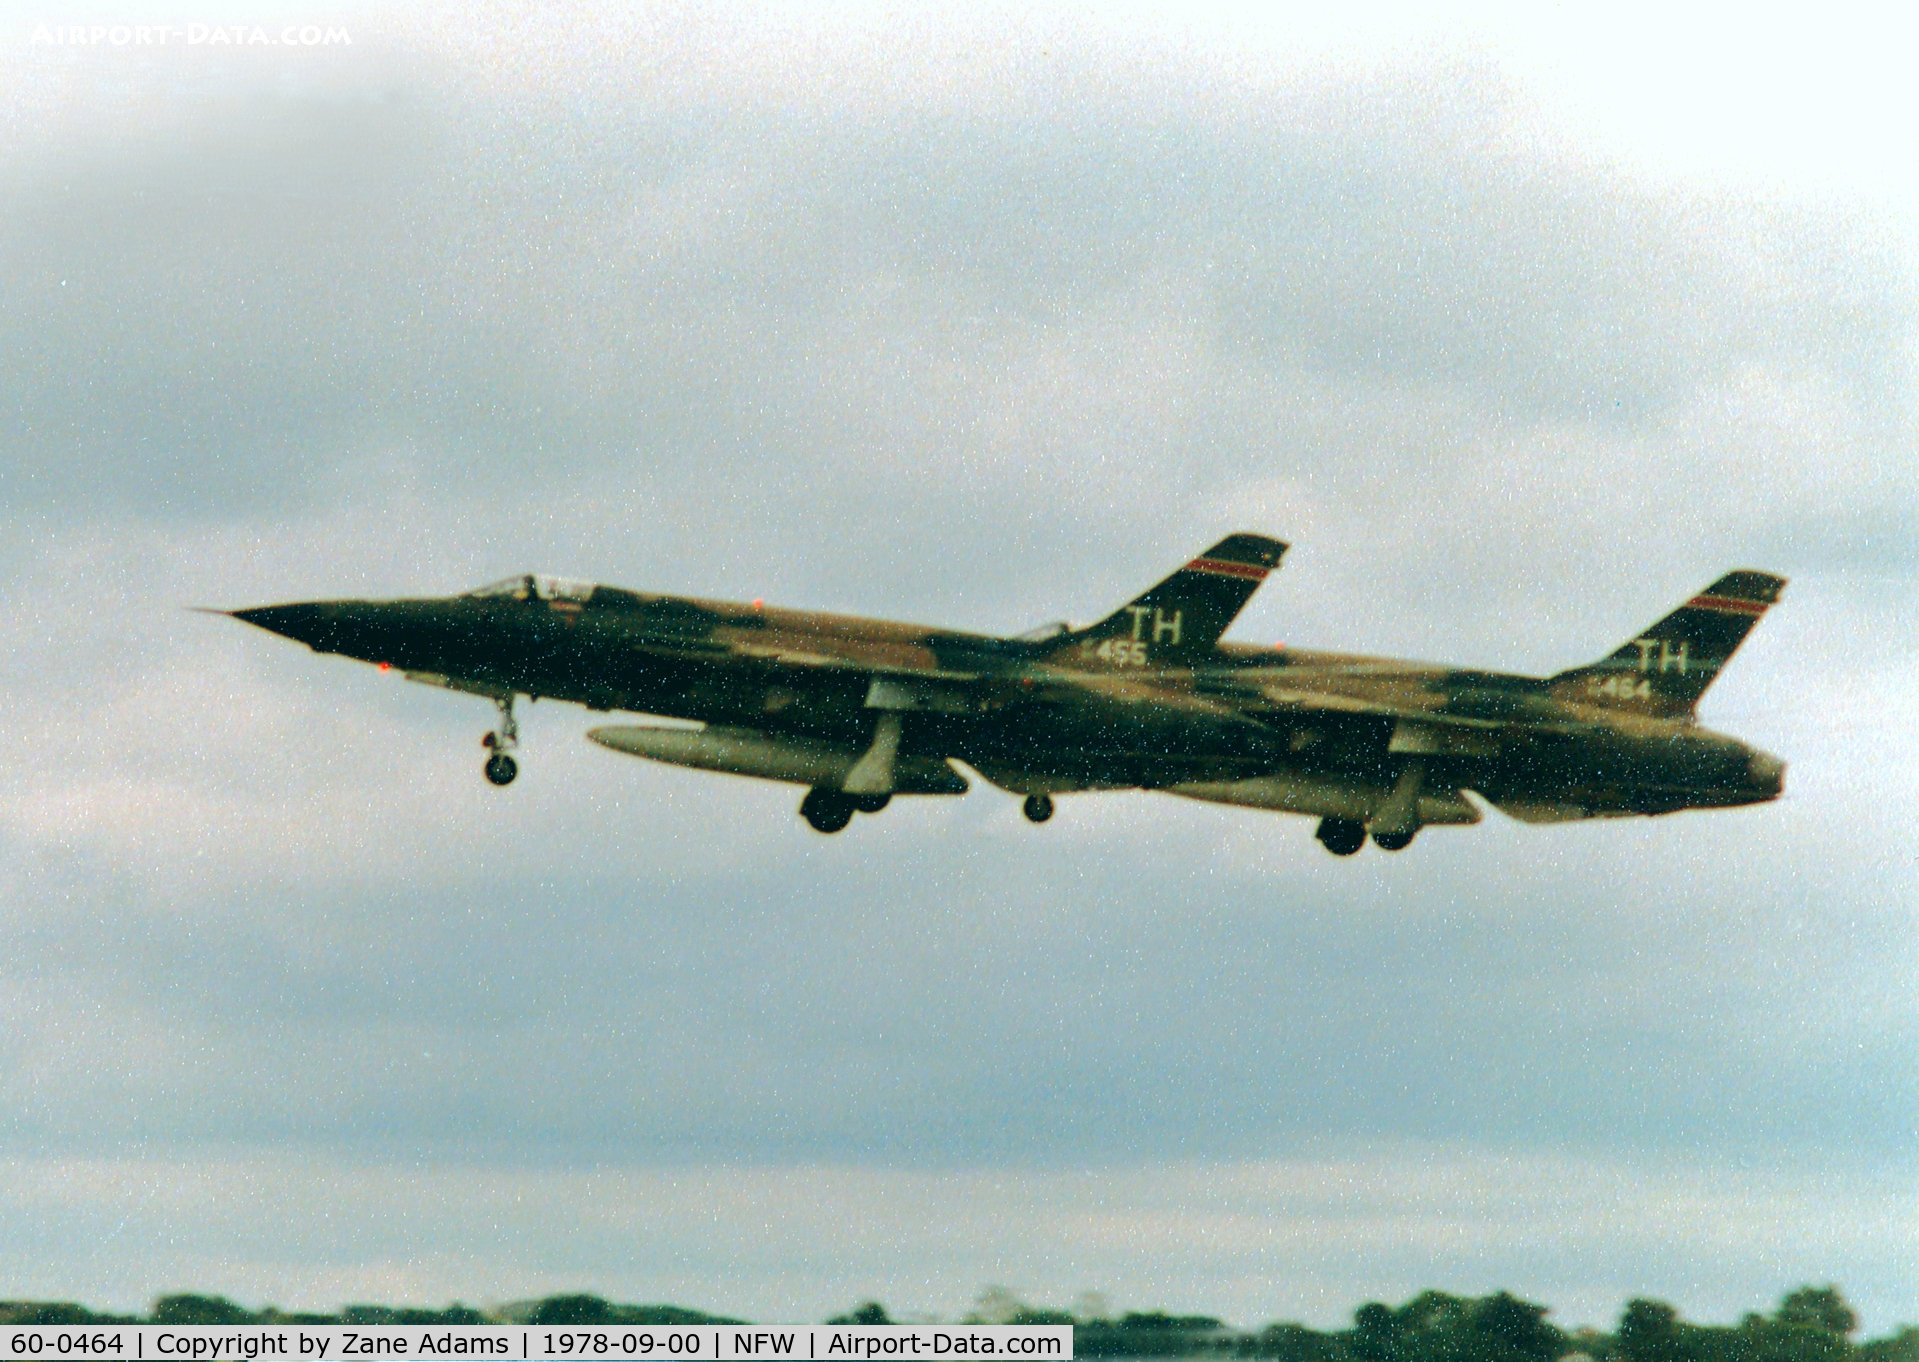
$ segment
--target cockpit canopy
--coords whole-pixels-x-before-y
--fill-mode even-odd
[[[595,590],[595,583],[543,574],[527,574],[506,579],[463,593],[470,598],[506,598],[523,601],[531,599],[585,603]]]
[[[1043,643],[1066,635],[1072,632],[1072,627],[1067,621],[1056,621],[1024,631],[1016,636],[1017,641],[1031,643]]]

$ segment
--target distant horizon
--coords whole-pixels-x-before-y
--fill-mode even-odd
[[[1202,1321],[1246,1338],[1274,1328],[1300,1325],[1300,1321],[1282,1318],[1246,1326],[1200,1312],[1172,1313],[1158,1307],[1114,1307],[1106,1314],[1082,1318],[1066,1307],[1022,1300],[1000,1287],[988,1287],[975,1300],[975,1311],[953,1318],[913,1314],[894,1315],[877,1296],[864,1296],[836,1315],[817,1320],[751,1319],[680,1302],[616,1302],[589,1289],[491,1302],[454,1297],[442,1305],[345,1301],[332,1311],[286,1310],[269,1301],[250,1307],[219,1292],[171,1292],[155,1297],[145,1322],[169,1322],[153,1318],[182,1303],[232,1307],[268,1324],[286,1316],[332,1314],[347,1323],[428,1323],[420,1320],[388,1321],[375,1318],[344,1319],[346,1315],[437,1314],[465,1310],[487,1316],[487,1323],[524,1324],[536,1321],[541,1308],[587,1302],[615,1312],[657,1313],[700,1318],[644,1321],[649,1322],[779,1325],[851,1324],[865,1322],[905,1324],[1034,1323],[1026,1315],[1067,1316],[1043,1322],[1067,1322],[1086,1327],[1115,1327],[1137,1322],[1146,1327],[1159,1327],[1163,1322],[1193,1329]],[[0,1326],[12,1322],[8,1315],[35,1308],[74,1306],[90,1311],[86,1302],[56,1297],[39,1300],[12,1299],[0,1294]],[[1855,1327],[1856,1345],[1899,1338],[1919,1327],[1914,1321],[1899,1321],[1877,1335]],[[1678,1309],[1679,1321],[1699,1328],[1730,1328],[1765,1311],[1757,1306],[1731,1321],[1695,1319]],[[1590,1323],[1569,1325],[1552,1321],[1570,1340],[1613,1331]],[[851,1317],[857,1312],[879,1306],[886,1319],[865,1321]],[[1843,1288],[1832,1282],[1816,1288],[1809,1282],[1795,1291],[1836,1291],[1843,1298]],[[1430,1294],[1456,1295],[1431,1287],[1398,1304],[1400,1309]],[[1354,1317],[1367,1306],[1386,1302],[1366,1300],[1352,1306]],[[1553,1312],[1549,1303],[1529,1302],[1544,1307],[1549,1321]],[[125,1311],[100,1310],[90,1313],[124,1315]],[[554,1319],[552,1323],[596,1322]],[[181,1319],[177,1323],[217,1322]]]

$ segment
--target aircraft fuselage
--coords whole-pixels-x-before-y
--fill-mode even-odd
[[[1720,662],[1716,615],[1763,611],[1743,597],[1700,596],[1663,623],[1665,635],[1638,639],[1600,665],[1544,679],[1334,653],[1219,643],[1216,636],[1285,547],[1253,536],[1235,536],[1102,624],[1039,638],[1000,638],[872,619],[667,596],[532,576],[450,599],[315,602],[237,611],[236,617],[325,651],[398,670],[410,678],[493,698],[503,709],[489,776],[512,779],[512,698],[521,695],[696,722],[707,734],[666,737],[644,727],[595,729],[602,745],[658,760],[809,784],[813,808],[879,808],[894,794],[963,792],[956,759],[1027,800],[1029,817],[1050,816],[1052,794],[1093,789],[1156,789],[1204,800],[1318,815],[1329,848],[1370,830],[1382,846],[1403,845],[1421,825],[1478,821],[1468,789],[1527,822],[1763,803],[1780,795],[1784,766],[1776,758],[1694,723],[1690,703]]]

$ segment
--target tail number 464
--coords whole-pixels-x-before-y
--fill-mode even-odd
[[[1589,693],[1621,699],[1632,699],[1649,700],[1653,694],[1650,680],[1624,675],[1612,675],[1603,678],[1595,677],[1589,679],[1588,687]]]

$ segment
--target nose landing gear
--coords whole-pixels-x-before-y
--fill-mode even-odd
[[[518,774],[517,760],[509,753],[517,746],[517,724],[513,711],[514,697],[510,696],[495,701],[500,714],[497,731],[486,733],[481,744],[491,752],[483,768],[486,779],[496,786],[503,787],[512,783]]]

